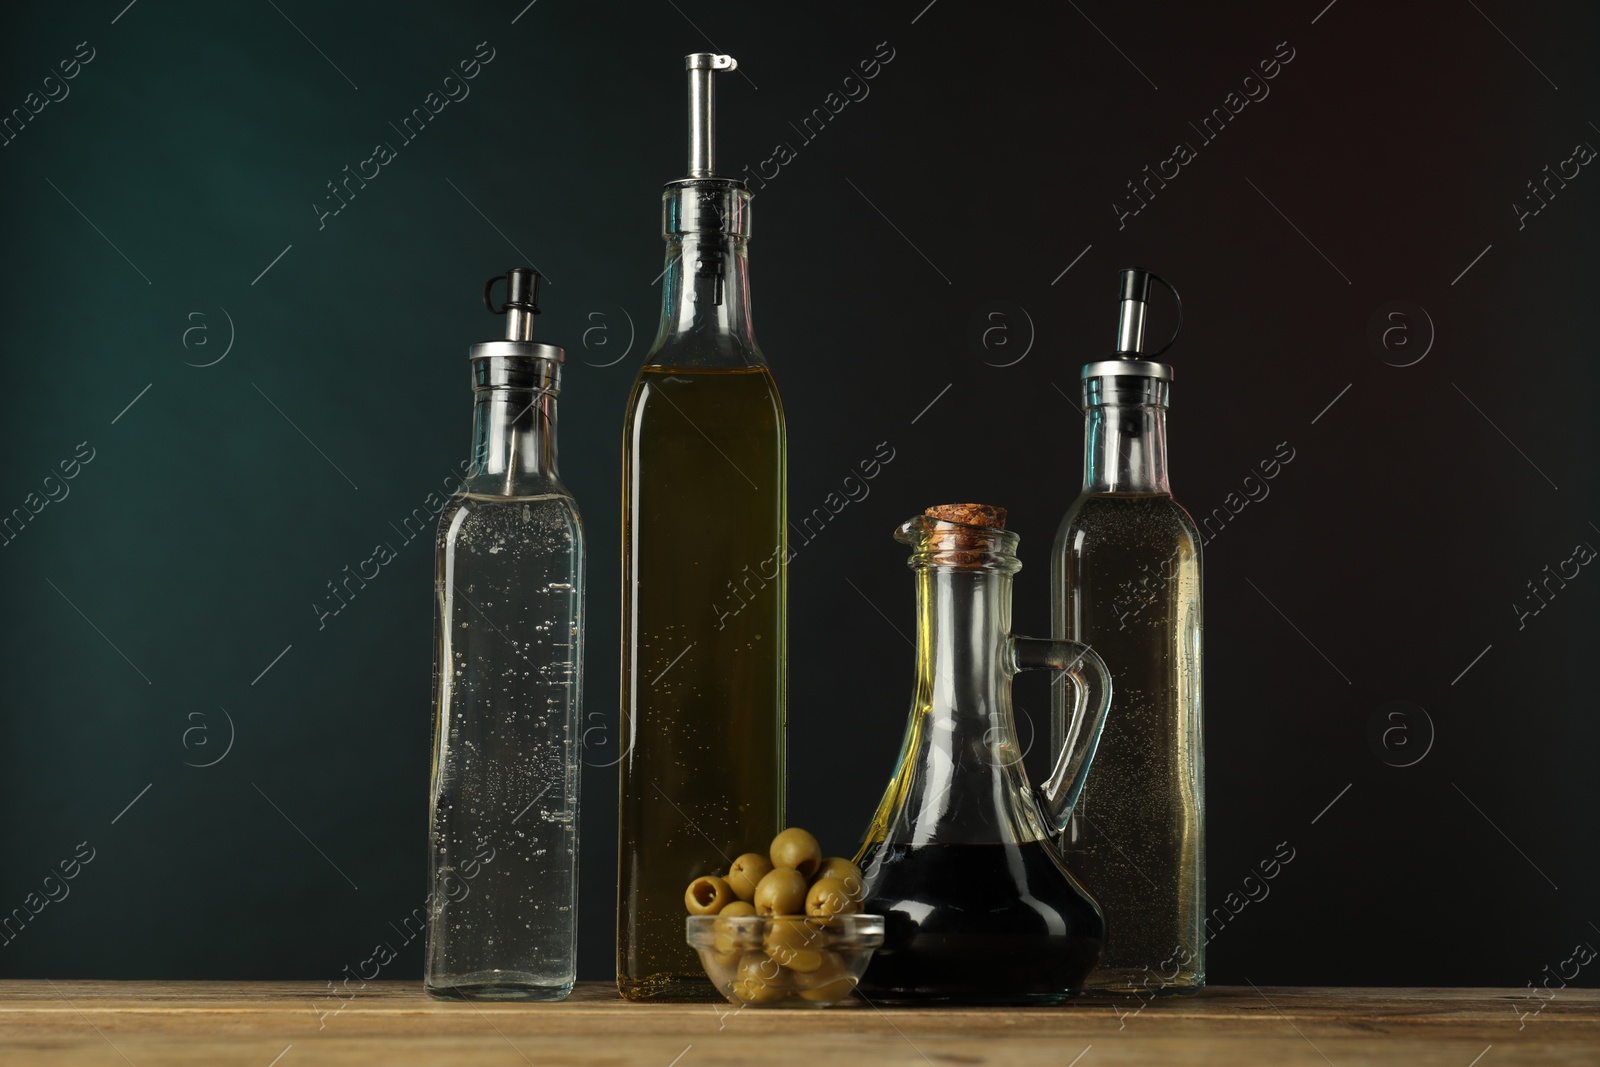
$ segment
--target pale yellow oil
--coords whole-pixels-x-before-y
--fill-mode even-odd
[[[1102,906],[1108,927],[1101,965],[1084,985],[1087,989],[1144,994],[1196,991],[1204,985],[1205,897],[1201,660],[1201,582],[1199,536],[1191,518],[1166,494],[1087,494],[1079,498],[1064,520],[1055,545],[1055,633],[1090,644],[1106,663],[1113,677],[1114,700],[1066,840],[1067,866]]]

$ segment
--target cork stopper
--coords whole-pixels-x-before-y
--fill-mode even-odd
[[[927,508],[924,513],[928,517],[944,522],[958,523],[966,525],[1005,530],[1007,512],[1004,508],[978,504],[965,503],[940,505]]]
[[[997,546],[995,533],[1004,532],[1007,512],[1004,508],[971,503],[931,506],[923,512],[928,562],[940,567],[964,569],[990,569]]]

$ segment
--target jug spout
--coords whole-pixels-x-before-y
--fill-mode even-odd
[[[1060,835],[1066,830],[1098,746],[1112,699],[1113,685],[1110,673],[1101,657],[1089,646],[1070,640],[1038,639],[1018,636],[1011,639],[1013,670],[1048,669],[1059,672],[1052,685],[1071,685],[1072,705],[1060,752],[1056,753],[1052,772],[1036,793],[1042,819]]]

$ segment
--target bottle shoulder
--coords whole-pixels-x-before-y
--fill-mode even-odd
[[[755,368],[768,368],[768,362],[762,350],[753,337],[740,337],[718,330],[698,330],[674,334],[657,340],[646,356],[643,369],[691,369],[709,371],[719,370],[732,371]]]
[[[629,429],[638,420],[659,410],[669,412],[675,420],[683,418],[687,405],[709,412],[727,407],[755,414],[766,408],[779,433],[784,429],[783,403],[775,379],[767,366],[706,367],[690,365],[646,364],[636,377],[627,406]]]
[[[1097,541],[1126,538],[1130,533],[1172,541],[1176,545],[1191,547],[1195,555],[1199,555],[1202,542],[1198,528],[1188,511],[1169,494],[1082,493],[1070,506],[1057,530],[1056,548],[1060,550],[1070,545],[1081,549]]]
[[[484,533],[526,541],[540,541],[552,547],[565,547],[583,540],[583,524],[575,499],[555,481],[552,491],[510,496],[467,491],[454,494],[439,514],[438,537],[441,546],[479,540]]]

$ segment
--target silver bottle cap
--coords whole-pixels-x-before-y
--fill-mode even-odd
[[[525,389],[559,395],[561,367],[566,358],[563,347],[533,341],[534,319],[540,312],[537,302],[538,285],[542,276],[533,268],[515,268],[488,280],[484,292],[484,304],[492,314],[504,314],[507,318],[505,338],[477,343],[470,347],[474,389]],[[492,294],[494,284],[502,279],[507,281],[507,296],[504,304],[496,308]]]
[[[1153,278],[1167,287],[1178,301],[1179,317],[1178,330],[1182,324],[1181,299],[1165,280],[1140,267],[1122,270],[1120,278],[1120,304],[1115,358],[1090,363],[1083,367],[1080,377],[1086,381],[1093,378],[1124,377],[1171,381],[1173,376],[1172,366],[1153,360],[1170,348],[1177,336],[1178,329],[1162,348],[1148,357],[1144,354],[1146,317],[1150,282]]]
[[[470,348],[470,358],[508,357],[543,360],[559,365],[566,360],[563,347],[533,341],[535,316],[541,313],[538,305],[538,288],[542,275],[534,268],[513,268],[504,274],[494,276],[486,283],[483,296],[485,308],[493,314],[507,316],[505,338],[477,343]],[[507,295],[503,305],[496,307],[492,293],[495,283],[504,279],[507,283]]]

